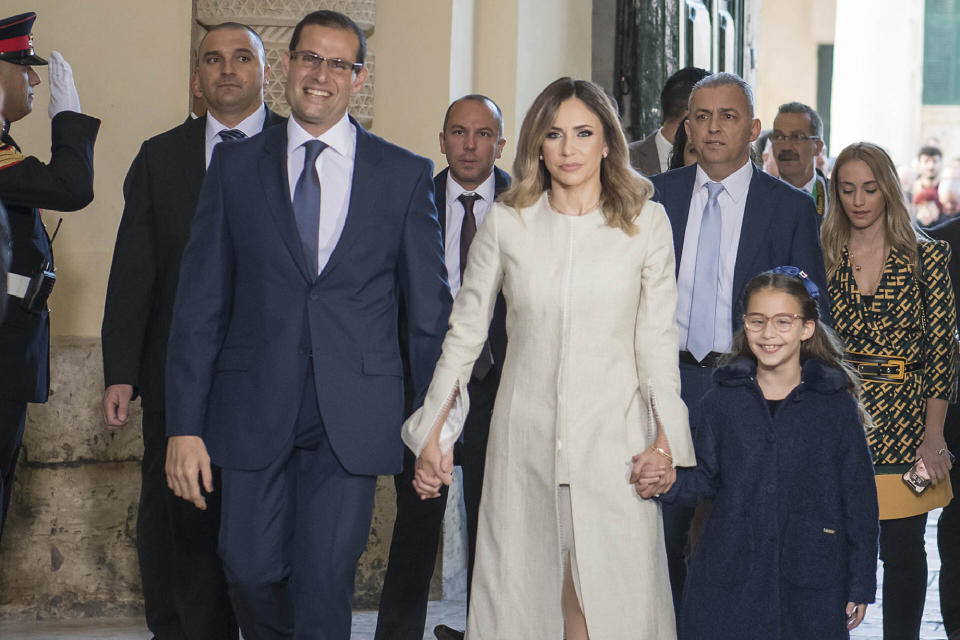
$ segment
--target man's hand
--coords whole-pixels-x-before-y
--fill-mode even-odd
[[[104,420],[109,430],[114,431],[126,425],[128,421],[130,401],[133,395],[133,389],[132,385],[126,384],[116,384],[110,386],[105,389],[102,403]]]
[[[421,500],[438,497],[440,496],[440,488],[442,484],[448,486],[452,483],[453,461],[453,449],[444,454],[440,452],[438,444],[431,438],[417,459],[415,475],[413,481],[413,485]]]
[[[78,94],[71,66],[58,51],[52,51],[49,62],[49,72],[50,96],[48,112],[51,119],[61,112],[66,111],[72,111],[82,113]]]
[[[206,501],[200,490],[198,475],[202,480],[203,486],[207,493],[213,493],[213,484],[210,459],[202,439],[196,436],[173,436],[168,439],[168,446],[165,469],[168,486],[177,496],[193,503],[199,509],[206,510]]]
[[[846,625],[848,630],[851,630],[857,627],[863,620],[865,616],[867,605],[848,602],[845,609],[845,612],[847,616]]]

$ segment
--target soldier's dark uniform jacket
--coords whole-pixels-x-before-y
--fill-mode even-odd
[[[100,123],[99,119],[66,110],[52,119],[52,152],[49,164],[42,163],[36,157],[23,155],[20,149],[5,130],[0,138],[0,200],[7,210],[12,241],[12,258],[10,273],[31,277],[45,262],[54,263],[49,238],[44,227],[43,210],[72,211],[86,206],[93,198],[93,150]],[[8,294],[6,317],[0,325],[0,397],[13,401],[46,402],[48,394],[49,372],[49,320],[46,308],[39,314],[23,310],[20,299]]]

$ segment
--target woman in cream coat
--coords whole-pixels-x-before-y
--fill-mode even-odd
[[[597,85],[562,77],[539,95],[525,118],[520,134],[512,189],[489,211],[471,246],[465,276],[450,318],[450,327],[424,405],[404,424],[403,439],[418,456],[415,486],[424,498],[436,495],[441,482],[450,483],[453,447],[468,407],[466,385],[485,340],[497,293],[502,289],[507,305],[508,350],[491,423],[467,632],[467,640],[550,640],[592,638],[596,640],[667,640],[676,636],[658,503],[641,499],[635,490],[640,471],[660,470],[659,492],[668,489],[675,477],[673,467],[695,464],[686,411],[679,394],[678,339],[673,319],[677,294],[670,225],[661,205],[651,202],[652,185],[628,167],[626,144],[613,105]]]

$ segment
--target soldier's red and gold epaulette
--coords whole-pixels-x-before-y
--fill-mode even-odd
[[[0,143],[0,170],[13,166],[21,162],[26,157],[20,152],[14,146]]]

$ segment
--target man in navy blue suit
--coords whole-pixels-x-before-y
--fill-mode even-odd
[[[729,350],[733,334],[742,324],[742,291],[751,278],[758,273],[782,265],[794,265],[805,271],[825,295],[820,296],[821,317],[829,323],[825,270],[819,239],[815,204],[809,195],[762,172],[750,162],[750,143],[758,137],[761,125],[755,114],[752,88],[736,74],[718,73],[702,79],[691,92],[687,133],[698,153],[698,164],[652,176],[657,199],[664,205],[672,226],[677,267],[678,297],[676,316],[680,341],[681,394],[689,409],[691,428],[696,430],[700,400],[711,384],[712,373],[721,354]],[[685,573],[684,554],[694,510],[663,504],[663,514],[669,569],[675,605],[679,604]]]
[[[308,14],[296,27],[282,63],[291,115],[287,125],[214,150],[183,259],[168,350],[167,385],[168,482],[177,495],[205,508],[204,491],[211,492],[210,460],[222,467],[222,513],[220,547],[230,594],[246,640],[290,638],[346,639],[350,636],[353,577],[369,531],[377,475],[397,474],[404,459],[400,431],[404,400],[398,329],[398,300],[403,297],[414,404],[421,402],[438,356],[450,306],[439,223],[434,203],[431,163],[364,131],[346,112],[350,96],[360,90],[366,77],[364,34],[351,19],[330,10]]]

